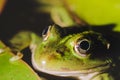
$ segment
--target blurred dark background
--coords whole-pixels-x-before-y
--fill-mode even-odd
[[[49,14],[37,12],[35,9],[39,6],[41,5],[35,1],[37,0],[7,0],[7,2],[1,15],[0,16],[0,39],[5,41],[9,39],[12,35],[21,30],[30,30],[41,33],[41,32],[43,29],[45,27],[53,23],[52,22],[50,19]]]

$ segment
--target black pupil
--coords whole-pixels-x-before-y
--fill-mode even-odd
[[[87,50],[89,47],[90,46],[88,41],[82,41],[79,45],[80,48],[84,50]]]

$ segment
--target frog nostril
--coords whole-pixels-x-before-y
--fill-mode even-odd
[[[64,56],[64,51],[60,49],[57,49],[56,52],[60,54],[62,56]]]

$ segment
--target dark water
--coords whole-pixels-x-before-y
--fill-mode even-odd
[[[8,0],[8,1],[3,12],[0,17],[0,36],[1,36],[0,38],[3,40],[8,40],[12,35],[21,30],[31,30],[37,32],[41,33],[40,32],[44,29],[43,28],[51,24],[52,23],[50,19],[49,20],[49,15],[44,13],[39,13],[35,11],[37,10],[35,10],[38,5],[39,4],[35,3],[35,0],[16,0],[18,1],[14,0]]]
[[[49,25],[53,24],[53,23],[50,18],[49,14],[37,12],[35,9],[40,6],[39,4],[34,1],[36,0],[8,0],[8,1],[3,12],[0,16],[0,40],[1,40],[7,44],[8,44],[8,41],[13,35],[22,30],[28,30],[38,33],[40,36],[42,32],[45,27]],[[120,51],[119,47],[120,49],[120,33],[117,33],[111,32],[111,30],[114,26],[114,24],[109,24],[111,25],[104,25],[109,27],[103,28],[104,27],[97,29],[99,28],[94,28],[95,31],[102,32],[107,39],[108,39],[111,44],[110,53],[113,54],[114,58],[117,58],[115,57],[120,55],[119,53]],[[49,80],[73,80],[75,79],[69,78],[63,78],[50,75],[44,73],[38,72],[39,75],[43,77],[45,77]],[[23,59],[32,67],[31,62],[31,57],[30,59],[31,55],[29,54],[25,54]],[[22,52],[28,52],[26,53],[30,52],[29,49],[27,49]]]

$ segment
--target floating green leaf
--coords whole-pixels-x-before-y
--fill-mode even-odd
[[[101,25],[113,24],[116,25],[113,29],[115,31],[120,31],[120,0],[65,0],[67,4],[67,5],[71,11],[77,15],[78,17],[82,19],[89,24],[92,25],[100,26]]]
[[[14,55],[8,47],[6,46],[0,41],[0,80],[41,80],[38,76],[25,62],[20,59],[19,58],[20,55]],[[15,58],[17,59],[14,59]]]

